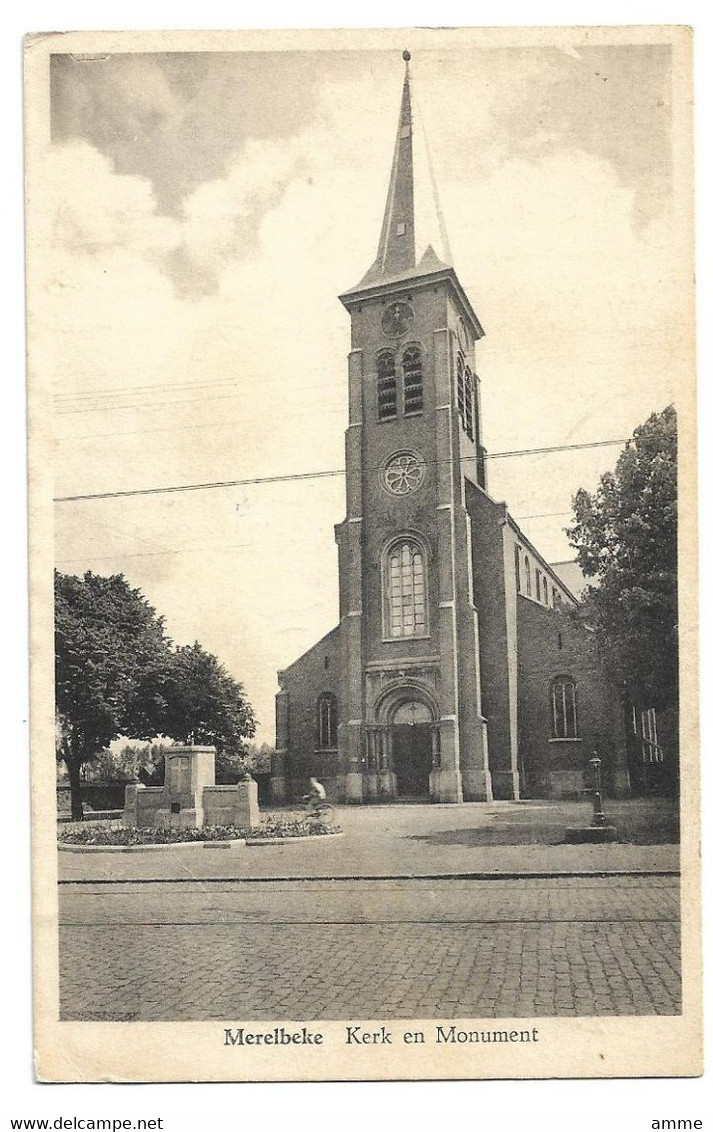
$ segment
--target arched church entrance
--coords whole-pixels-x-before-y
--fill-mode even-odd
[[[397,797],[403,799],[423,799],[430,796],[430,774],[433,767],[433,730],[431,713],[425,704],[411,700],[400,705],[395,712],[391,724],[392,759]]]
[[[382,798],[386,795],[396,800],[427,801],[433,792],[433,773],[439,767],[439,715],[436,703],[431,694],[423,688],[411,685],[388,689],[376,706],[376,723],[369,728],[367,765],[372,771],[377,769],[381,772],[377,779],[372,773],[367,782],[367,789],[370,796],[377,792]]]

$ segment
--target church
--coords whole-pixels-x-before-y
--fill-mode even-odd
[[[330,800],[351,803],[415,800],[450,803],[499,799],[581,797],[588,784],[588,760],[599,755],[607,794],[628,794],[627,721],[621,690],[606,682],[592,632],[576,617],[577,596],[488,491],[486,451],[483,442],[477,345],[485,333],[453,266],[429,247],[416,257],[413,131],[408,53],[393,163],[376,259],[359,284],[339,296],[351,319],[346,444],[346,516],[335,528],[339,563],[339,625],[279,674],[271,790],[275,803],[303,795],[309,775],[324,783]]]

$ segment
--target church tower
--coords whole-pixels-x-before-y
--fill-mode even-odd
[[[335,529],[339,560],[339,625],[278,675],[276,746],[271,783],[273,801],[303,795],[308,776],[321,778],[331,799],[350,802],[414,800],[449,802],[583,796],[592,751],[602,759],[608,789],[624,794],[628,788],[627,742],[620,690],[606,680],[591,632],[573,616],[578,600],[500,502],[487,493],[475,348],[484,331],[451,263],[445,233],[441,230],[442,255],[420,240],[421,209],[416,192],[408,52],[392,169],[376,259],[359,284],[339,296],[352,321],[348,372],[349,421],[346,436],[346,517]]]
[[[336,528],[340,583],[340,721],[338,731],[340,793],[349,801],[399,797],[451,802],[492,798],[486,727],[481,708],[478,615],[474,604],[470,520],[466,505],[466,480],[477,492],[486,489],[474,347],[484,332],[452,266],[438,257],[430,244],[417,260],[412,113],[408,53],[404,52],[406,67],[393,163],[376,259],[360,283],[339,297],[351,317],[351,351],[349,357],[349,423],[346,436],[346,519]]]

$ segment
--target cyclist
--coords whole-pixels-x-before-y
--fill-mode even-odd
[[[326,791],[324,786],[314,777],[309,777],[309,790],[305,798],[307,805],[307,812],[317,814],[326,801]]]

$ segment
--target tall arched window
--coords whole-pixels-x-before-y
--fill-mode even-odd
[[[427,631],[426,567],[424,547],[414,538],[402,538],[388,546],[383,563],[384,621],[384,635],[389,638],[397,638],[426,635]]]
[[[422,358],[420,349],[416,346],[409,346],[403,353],[402,359],[404,390],[404,415],[413,415],[423,412],[423,387]]]
[[[536,569],[535,573],[536,593],[536,597],[539,602],[541,599],[541,576],[540,571]]]
[[[516,545],[515,548],[515,563],[516,589],[517,593],[522,593],[521,572],[521,548]]]
[[[465,373],[465,413],[464,426],[466,433],[472,441],[475,435],[474,430],[474,406],[475,390],[473,378],[470,368],[466,368]]]
[[[552,737],[556,739],[570,739],[577,738],[576,688],[574,680],[569,676],[556,677],[552,682],[551,687],[552,722]]]
[[[525,556],[524,562],[525,572],[525,578],[526,592],[527,596],[531,596],[532,589],[531,584],[531,569],[528,556]]]
[[[378,419],[381,421],[395,418],[397,414],[397,391],[395,354],[391,351],[383,351],[377,357],[377,403]]]
[[[335,697],[330,693],[324,693],[319,697],[317,705],[317,746],[321,749],[333,749],[337,747],[337,706]]]
[[[542,583],[543,589],[543,599],[545,604],[549,605],[548,583],[547,578],[543,575]]]

